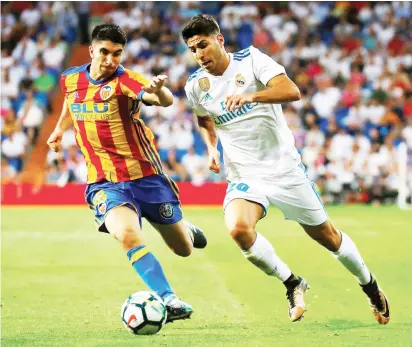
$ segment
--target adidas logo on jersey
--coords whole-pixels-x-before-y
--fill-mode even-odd
[[[204,101],[208,101],[214,99],[209,95],[211,94],[207,93],[204,98]]]

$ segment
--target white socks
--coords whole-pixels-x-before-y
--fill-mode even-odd
[[[268,240],[258,233],[256,233],[256,239],[253,245],[247,250],[242,250],[242,252],[247,259],[257,267],[263,271],[270,276],[274,276],[283,282],[287,280],[291,275],[291,271],[285,263],[277,256],[273,247]]]
[[[353,275],[357,277],[359,283],[362,285],[368,284],[370,282],[371,278],[370,272],[364,262],[356,246],[349,236],[342,232],[341,233],[342,237],[342,241],[339,249],[335,252],[331,252],[336,259],[345,266],[346,269],[350,271]]]
[[[242,252],[247,259],[257,267],[270,276],[274,276],[283,282],[287,280],[291,276],[292,272],[288,267],[277,255],[273,247],[265,237],[258,233],[256,233],[256,239],[253,245],[249,249]],[[340,247],[337,252],[331,252],[334,257],[341,263],[357,278],[358,282],[362,285],[368,284],[371,279],[370,271],[365,264],[356,246],[349,236],[342,232],[341,231],[342,239]]]

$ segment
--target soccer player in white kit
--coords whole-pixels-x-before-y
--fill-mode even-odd
[[[200,14],[193,17],[182,31],[182,36],[201,68],[190,76],[185,87],[186,94],[198,119],[199,126],[209,154],[209,168],[215,172],[220,172],[220,155],[217,149],[218,137],[221,141],[228,183],[224,206],[225,221],[230,234],[248,260],[267,274],[278,278],[286,286],[290,320],[297,321],[301,319],[305,311],[304,295],[309,287],[305,279],[295,275],[277,255],[273,247],[266,238],[255,230],[256,223],[265,216],[268,206],[272,204],[280,208],[286,218],[298,222],[307,234],[323,246],[356,277],[361,287],[367,296],[375,318],[381,325],[389,322],[389,305],[386,297],[365,264],[355,244],[347,234],[337,230],[329,220],[318,194],[312,183],[308,178],[295,146],[293,136],[285,121],[280,104],[301,99],[299,89],[287,76],[284,67],[252,46],[236,53],[227,53],[224,47],[224,38],[215,19],[208,15]]]

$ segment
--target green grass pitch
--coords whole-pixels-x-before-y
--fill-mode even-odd
[[[245,260],[225,229],[221,208],[193,207],[185,208],[185,217],[204,229],[209,239],[209,246],[204,250],[195,250],[190,258],[180,258],[167,249],[160,237],[148,224],[144,224],[143,232],[148,244],[160,261],[173,287],[179,296],[193,305],[195,312],[191,320],[166,325],[160,333],[154,336],[135,336],[127,332],[120,321],[120,307],[130,293],[146,289],[129,264],[125,255],[115,240],[94,230],[92,213],[85,207],[41,207],[2,208],[2,346],[53,347],[94,346],[98,347],[153,346],[267,347],[280,346],[328,346],[391,347],[412,346],[412,307],[411,303],[412,273],[412,212],[389,207],[348,206],[344,207],[329,207],[328,212],[335,225],[349,234],[357,244],[366,262],[375,274],[390,299],[392,314],[391,322],[386,326],[381,326],[375,321],[364,296],[353,277],[325,250],[308,238],[296,223],[285,221],[278,210],[271,209],[268,216],[258,224],[258,230],[273,243],[278,253],[295,273],[305,277],[312,287],[306,298],[308,311],[301,322],[291,324],[288,319],[284,286],[276,280],[262,273]]]

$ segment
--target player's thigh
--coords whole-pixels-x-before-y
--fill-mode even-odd
[[[140,231],[139,217],[136,210],[132,209],[129,206],[124,205],[111,209],[107,214],[105,220],[105,224],[108,231],[113,237],[119,241],[121,245],[124,250],[128,251],[133,248],[140,246],[144,244]]]
[[[230,232],[243,228],[253,229],[259,219],[263,218],[269,205],[269,202],[264,192],[264,188],[258,181],[246,180],[233,180],[228,185],[223,205],[226,226]]]
[[[111,234],[120,241],[127,239],[133,239],[134,244],[139,237],[138,232],[141,226],[140,209],[134,202],[122,185],[109,182],[104,183],[89,185],[86,191],[86,199],[90,207],[93,211],[96,225],[99,231],[103,232],[107,232]]]
[[[313,183],[309,180],[304,171],[300,166],[286,175],[282,178],[278,179],[270,184],[268,183],[271,188],[268,197],[271,203],[279,208],[284,215],[285,219],[296,221],[301,224],[311,226],[317,226],[323,224],[328,218],[322,202],[318,193]]]
[[[98,231],[104,232],[108,232],[105,221],[107,215],[111,210],[120,206],[126,206],[134,211],[139,218],[139,222],[141,227],[140,208],[133,199],[125,188],[122,182],[119,183],[105,182],[95,183],[88,185],[85,195],[87,203],[89,204],[89,208],[94,212],[94,218]]]
[[[132,233],[139,237],[140,226],[139,221],[139,217],[137,211],[125,205],[121,205],[111,209],[112,210],[108,211],[105,217],[105,224],[108,232],[116,238],[120,240],[125,233]]]
[[[173,224],[161,224],[150,222],[153,227],[158,231],[169,248],[173,250],[177,254],[181,256],[187,256],[191,254],[193,246],[192,242],[189,236],[186,224],[183,220],[181,220]]]

